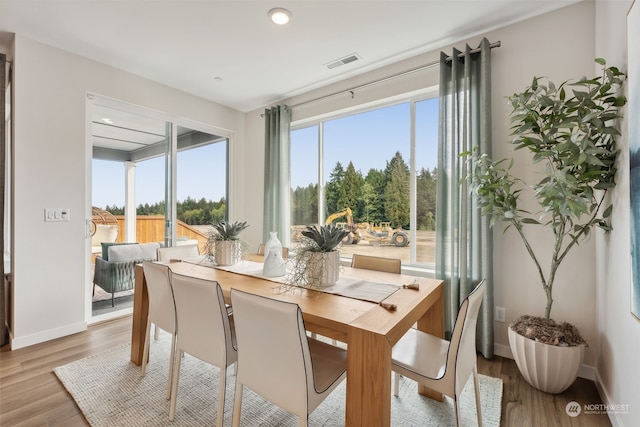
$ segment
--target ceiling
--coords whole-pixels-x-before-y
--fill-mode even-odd
[[[482,35],[488,31],[571,4],[578,0],[389,0],[385,1],[361,0],[322,1],[176,0],[0,0],[0,31],[13,33],[96,60],[244,112],[253,110],[334,82],[471,37]],[[285,7],[292,13],[292,21],[281,28],[268,21],[267,12],[274,7]],[[356,53],[361,59],[330,70],[326,64]],[[8,35],[0,33],[0,43],[7,41]]]

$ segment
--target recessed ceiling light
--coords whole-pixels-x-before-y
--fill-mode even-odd
[[[272,8],[268,13],[270,20],[274,23],[278,25],[285,25],[289,22],[291,17],[291,13],[287,9],[281,8]]]
[[[113,124],[113,121],[111,119],[107,118],[102,118],[101,120],[106,123],[109,124]]]

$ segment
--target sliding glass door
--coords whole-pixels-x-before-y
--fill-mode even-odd
[[[92,215],[88,224],[91,234],[91,275],[92,314],[96,316],[131,306],[133,286],[120,286],[114,295],[108,283],[100,283],[103,277],[94,273],[108,256],[108,247],[124,243],[153,244],[168,246],[194,243],[204,247],[211,222],[227,218],[227,181],[229,136],[202,124],[173,120],[158,113],[95,96],[90,103],[91,131],[91,197]],[[127,248],[113,248],[115,252],[127,252]]]

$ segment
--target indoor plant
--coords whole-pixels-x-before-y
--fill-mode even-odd
[[[331,225],[325,226],[308,226],[301,232],[303,239],[301,243],[297,248],[292,271],[288,279],[288,283],[298,286],[306,286],[317,287],[330,286],[336,283],[339,277],[339,254],[338,247],[344,238],[349,234],[348,230]]]
[[[213,229],[209,233],[205,249],[207,254],[213,257],[217,265],[233,265],[239,262],[242,258],[242,242],[239,238],[239,233],[249,226],[246,221],[242,222],[238,221],[233,222],[221,221],[212,225]]]
[[[546,299],[544,317],[523,316],[512,323],[509,328],[510,345],[519,368],[525,378],[533,386],[547,392],[560,393],[575,381],[584,353],[585,343],[575,327],[566,323],[556,324],[551,317],[556,272],[570,250],[583,239],[588,238],[593,227],[599,227],[607,232],[611,229],[610,220],[612,205],[605,207],[607,191],[615,186],[616,160],[617,152],[615,140],[620,133],[615,126],[619,115],[619,109],[627,103],[625,97],[618,94],[625,75],[614,67],[607,67],[604,59],[595,59],[603,68],[602,76],[556,85],[548,79],[535,77],[530,85],[523,92],[512,95],[509,99],[513,108],[509,116],[515,149],[528,149],[534,163],[542,163],[545,167],[538,182],[529,185],[540,208],[539,212],[530,214],[517,206],[524,182],[509,173],[514,161],[505,159],[494,162],[488,155],[476,152],[471,153],[470,191],[474,192],[484,215],[489,216],[492,227],[497,221],[504,221],[517,232],[536,267]],[[552,357],[531,355],[526,349],[530,347],[536,351],[551,351],[550,347],[574,348],[573,367],[559,367],[559,361],[551,361],[557,371],[538,368],[527,370],[534,364],[531,358]],[[543,252],[551,255],[547,263],[532,247],[524,230],[525,225],[541,226],[553,234],[552,246]]]

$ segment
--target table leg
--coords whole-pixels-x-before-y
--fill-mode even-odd
[[[147,327],[149,303],[145,277],[142,265],[135,265],[135,272],[134,302],[132,324],[131,351],[131,361],[138,366],[142,364],[144,349],[145,336]]]
[[[390,426],[391,410],[391,347],[385,336],[361,329],[354,328],[350,331],[348,341],[347,373],[346,412],[346,426],[363,426],[372,427]]]
[[[438,337],[444,338],[444,302],[443,287],[441,286],[436,300],[432,305],[418,321],[417,324],[417,329]],[[440,393],[438,393],[422,385],[418,384],[418,393],[438,401],[444,401],[444,396]]]

